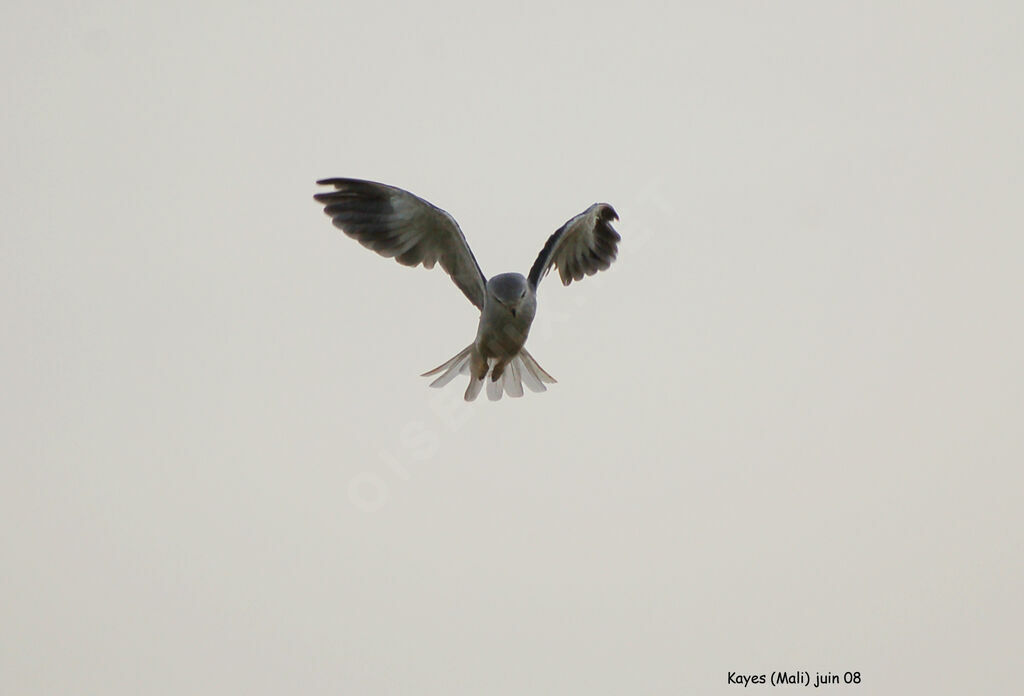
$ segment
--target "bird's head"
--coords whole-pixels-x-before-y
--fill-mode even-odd
[[[523,275],[516,273],[505,273],[494,276],[487,281],[486,288],[488,295],[505,307],[515,316],[528,295],[529,287],[527,280]]]

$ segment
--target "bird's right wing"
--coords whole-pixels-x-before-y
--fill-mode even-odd
[[[335,190],[316,194],[314,199],[325,206],[324,211],[345,234],[384,257],[392,258],[404,265],[431,268],[438,262],[468,299],[481,310],[484,304],[486,280],[457,223],[447,212],[402,189],[369,181],[344,178],[318,180],[319,185],[333,186]]]

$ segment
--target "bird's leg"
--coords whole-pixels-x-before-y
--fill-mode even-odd
[[[471,356],[471,371],[474,378],[481,380],[487,375],[488,367],[487,359],[483,356],[479,350],[473,350]]]
[[[491,380],[496,382],[503,374],[504,370],[508,363],[507,360],[502,359],[497,362],[494,366],[491,371]]]

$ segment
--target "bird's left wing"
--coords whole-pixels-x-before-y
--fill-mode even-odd
[[[595,203],[582,213],[574,217],[551,235],[531,268],[528,279],[534,290],[553,265],[557,267],[563,285],[608,268],[616,257],[618,243],[622,237],[611,227],[611,222],[618,219],[615,210],[607,203]]]
[[[447,212],[402,189],[369,181],[343,178],[318,180],[319,185],[333,186],[335,190],[316,194],[314,198],[325,206],[324,212],[331,217],[334,225],[366,247],[385,257],[392,258],[406,266],[422,265],[429,269],[438,262],[468,299],[481,310],[484,304],[486,280],[457,223]]]

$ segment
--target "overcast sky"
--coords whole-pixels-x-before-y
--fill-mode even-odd
[[[863,694],[996,692],[1019,679],[1022,561],[1024,150],[1024,14],[1019,3],[725,2],[671,4],[287,3],[7,2],[0,15],[3,63],[0,402],[0,692],[7,694],[735,694],[727,673],[860,671]],[[459,221],[486,275],[527,270],[550,232],[597,200],[618,210],[621,253],[611,270],[566,288],[549,275],[528,349],[559,382],[545,394],[463,405],[463,378],[438,392],[419,376],[473,340],[478,313],[439,270],[405,269],[347,240],[312,201],[318,177],[363,177],[404,187],[447,210]]]

